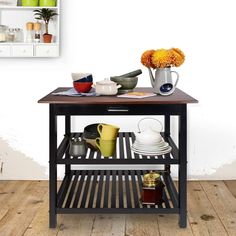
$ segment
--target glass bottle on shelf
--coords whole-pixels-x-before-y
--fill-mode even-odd
[[[0,25],[0,42],[6,42],[7,38],[7,34],[8,26],[2,25]]]
[[[40,43],[41,39],[40,31],[41,29],[41,23],[37,22],[35,23],[34,24],[34,32],[35,30],[34,39],[35,44],[36,43]]]
[[[15,37],[14,41],[17,42],[23,42],[24,34],[23,35],[23,30],[19,28],[15,28]]]
[[[26,33],[26,37],[25,41],[28,43],[32,43],[33,41],[33,37],[34,39],[33,34],[34,23],[31,22],[27,22],[26,24],[26,28],[27,32]]]
[[[9,28],[9,29],[7,33],[7,41],[10,42],[14,42],[15,38],[15,33],[14,28]]]

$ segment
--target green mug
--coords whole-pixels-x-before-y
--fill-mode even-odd
[[[120,128],[116,126],[107,124],[100,124],[97,126],[97,130],[100,135],[101,139],[106,140],[114,140],[116,139]]]
[[[104,140],[100,138],[96,138],[95,143],[96,141],[96,145],[101,152],[101,154],[105,157],[109,157],[114,155],[116,148],[116,139],[114,140]]]

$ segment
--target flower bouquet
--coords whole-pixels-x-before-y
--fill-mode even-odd
[[[163,95],[169,95],[173,93],[178,82],[179,76],[177,72],[175,71],[171,71],[171,67],[178,67],[184,63],[185,57],[184,53],[179,49],[177,48],[172,48],[170,49],[166,49],[148,50],[143,53],[141,57],[141,63],[148,68],[152,86],[154,88],[154,92]],[[175,84],[173,84],[172,79],[171,73],[176,73],[177,77]],[[152,69],[156,70],[155,71],[155,77],[153,76]]]

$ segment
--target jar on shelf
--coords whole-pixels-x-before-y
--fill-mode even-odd
[[[7,36],[8,26],[2,25],[0,25],[0,42],[6,42],[7,40]]]
[[[15,37],[14,41],[17,42],[23,42],[24,41],[24,37],[23,30],[19,28],[16,28],[14,29],[15,33]]]
[[[27,29],[26,34],[25,42],[30,43],[34,42],[33,41],[33,33],[34,23],[30,22],[27,22],[26,25],[26,31]]]
[[[35,31],[34,36],[34,42],[36,43],[40,43],[41,39],[41,32],[40,34],[41,27],[41,23],[37,22],[35,23],[34,24],[34,33]]]
[[[163,189],[165,185],[162,182],[160,174],[156,172],[150,171],[150,172],[144,175],[142,190],[142,204],[147,205],[158,205],[162,204],[163,200],[162,195],[163,197]]]
[[[7,42],[14,42],[15,38],[15,32],[14,28],[9,28],[7,32]]]

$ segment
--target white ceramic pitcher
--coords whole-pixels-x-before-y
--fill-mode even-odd
[[[151,81],[152,86],[154,89],[154,93],[160,94],[163,95],[169,95],[173,93],[175,89],[179,79],[179,74],[175,71],[171,71],[171,68],[169,67],[165,68],[157,68],[155,72],[155,79],[154,77],[151,69],[149,67],[149,73]],[[173,83],[172,78],[172,73],[175,73],[177,76],[175,83]]]

